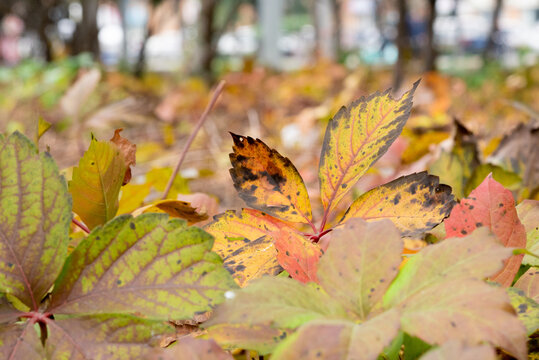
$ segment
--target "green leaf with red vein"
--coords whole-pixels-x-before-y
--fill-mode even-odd
[[[55,285],[50,306],[48,311],[58,314],[72,314],[113,313],[126,314],[141,313],[148,319],[182,319],[192,317],[195,312],[206,311],[224,299],[224,292],[234,286],[233,280],[224,268],[218,255],[211,252],[213,240],[210,235],[198,228],[185,226],[185,222],[177,219],[169,220],[166,214],[144,214],[136,218],[127,215],[118,217],[104,226],[93,231],[70,255]]]
[[[284,220],[308,224],[312,223],[311,207],[307,191],[303,180],[295,167],[289,159],[281,155],[275,150],[270,148],[260,140],[231,133],[234,141],[233,152],[229,155],[233,167],[230,171],[235,187],[240,197],[250,206]]]
[[[350,190],[357,181],[387,150],[400,134],[410,114],[413,94],[419,84],[418,80],[410,90],[403,95],[400,100],[393,99],[389,89],[382,93],[377,92],[367,97],[363,97],[355,101],[347,107],[342,107],[330,121],[327,127],[324,139],[319,166],[320,194],[326,213],[332,210],[336,205]]]
[[[462,237],[470,233],[479,227],[488,227],[506,247],[526,248],[526,236],[525,229],[518,218],[512,193],[497,182],[489,175],[470,195],[453,208],[449,218],[445,220],[445,226],[447,237]],[[504,268],[489,278],[507,287],[511,285],[522,261],[523,255],[514,255],[506,261]]]
[[[277,259],[280,265],[289,273],[291,277],[303,283],[311,282],[318,282],[317,273],[318,262],[323,253],[322,249],[319,245],[315,244],[308,240],[302,235],[296,232],[285,229],[281,229],[279,233],[274,233],[275,245],[277,252]]]
[[[360,320],[365,320],[376,305],[381,299],[393,279],[397,274],[399,265],[402,260],[401,256],[403,245],[399,232],[391,222],[387,220],[368,223],[360,219],[351,219],[342,227],[336,229],[333,233],[331,242],[325,254],[321,259],[318,265],[318,277],[320,285],[335,299],[359,316]]]
[[[352,218],[362,218],[368,221],[383,219],[390,219],[397,227],[403,236],[417,237],[439,224],[442,220],[448,216],[455,203],[449,186],[440,183],[437,176],[428,175],[426,171],[401,177],[386,184],[377,187],[365,193],[354,201],[341,221],[341,224]]]
[[[228,211],[215,217],[213,222],[205,226],[205,230],[215,237],[213,250],[219,254],[223,259],[225,267],[230,271],[240,286],[244,286],[250,281],[267,274],[275,275],[282,271],[277,260],[277,254],[274,243],[274,234],[280,233],[281,229],[286,232],[293,232],[297,231],[287,223],[257,210],[249,209],[243,209],[239,215],[233,211]]]
[[[141,359],[149,357],[153,352],[157,351],[161,335],[174,333],[174,329],[162,321],[155,321],[127,315],[109,314],[102,315],[76,316],[56,316],[54,321],[50,321],[48,325],[48,336],[45,349],[49,359],[68,359],[72,360],[99,359],[116,359],[120,360]]]
[[[71,202],[64,179],[60,176],[56,165],[48,153],[38,153],[34,144],[21,134],[15,133],[6,138],[0,136],[0,293],[9,293],[17,298],[33,310],[37,310],[42,299],[49,290],[60,272],[67,252],[69,226],[71,219]]]
[[[41,344],[38,333],[32,324],[28,322],[22,324],[18,323],[0,325],[0,354],[3,354],[4,359],[14,360],[19,359],[41,359],[45,358],[45,352]]]

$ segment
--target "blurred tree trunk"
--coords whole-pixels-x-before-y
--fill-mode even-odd
[[[277,68],[282,65],[282,61],[278,46],[278,41],[281,36],[282,32],[281,26],[284,9],[284,0],[258,0],[258,13],[261,31],[261,39],[259,55],[260,63],[266,66]]]
[[[398,31],[396,39],[396,44],[398,48],[398,58],[394,68],[393,87],[393,91],[397,92],[401,85],[404,78],[405,69],[406,63],[406,58],[408,57],[410,50],[409,37],[409,33],[406,20],[408,11],[407,6],[406,0],[397,0],[398,12],[399,14]]]
[[[333,19],[334,29],[333,33],[334,39],[333,41],[336,57],[338,60],[341,55],[343,50],[342,43],[342,0],[333,0]]]
[[[214,22],[218,0],[201,0],[200,27],[199,31],[200,37],[200,69],[205,76],[211,76],[212,64],[216,54],[216,45],[217,41],[214,42]]]
[[[485,60],[492,56],[494,52],[496,36],[497,36],[499,29],[499,19],[503,5],[503,0],[496,0],[495,6],[491,22],[491,26],[487,42],[483,52],[483,57]]]
[[[73,53],[78,54],[84,52],[89,52],[93,54],[97,60],[99,56],[98,30],[97,25],[97,15],[99,0],[83,0],[81,3],[83,12],[82,16],[82,20],[75,32],[73,48]]]
[[[140,78],[143,75],[146,61],[146,46],[149,38],[153,35],[152,16],[154,13],[155,5],[151,3],[147,6],[149,6],[149,12],[145,28],[145,32],[144,36],[137,58],[133,72],[135,76]]]
[[[424,71],[436,71],[436,56],[437,56],[434,39],[434,24],[436,17],[436,0],[427,0],[428,6],[427,35],[425,47]]]
[[[335,16],[336,8],[335,6],[336,0],[311,0],[311,14],[313,18],[313,22],[315,31],[315,53],[317,58],[324,58],[334,60],[336,59],[336,49],[337,45],[335,42],[335,32],[337,24],[335,22]]]

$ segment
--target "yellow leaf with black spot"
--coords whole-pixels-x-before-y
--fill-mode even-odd
[[[281,155],[275,150],[270,148],[260,140],[242,136],[231,133],[234,141],[233,152],[229,155],[233,167],[230,171],[235,186],[241,198],[250,206],[284,220],[309,224],[312,223],[311,207],[307,191],[304,182],[297,170],[289,159]]]
[[[287,223],[254,209],[243,209],[239,215],[234,211],[228,211],[215,217],[214,221],[203,228],[215,237],[213,248],[223,259],[225,267],[230,271],[238,284],[243,287],[250,281],[265,275],[277,275],[282,269],[279,265],[273,235],[281,231],[296,231]]]
[[[449,215],[455,203],[450,187],[440,183],[438,176],[428,175],[426,171],[401,177],[388,183],[375,188],[367,192],[354,201],[340,222],[344,222],[352,218],[359,217],[368,220],[391,219],[404,236],[417,236],[433,228]]]
[[[330,121],[327,127],[323,144],[319,168],[320,194],[326,212],[334,208],[337,204],[365,172],[381,157],[400,134],[410,114],[412,103],[412,97],[420,81],[417,81],[410,90],[403,95],[400,100],[393,99],[389,89],[382,93],[377,92],[367,97],[363,97],[355,101],[348,107],[342,107]]]

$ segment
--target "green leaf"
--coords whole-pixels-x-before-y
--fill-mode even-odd
[[[518,317],[523,323],[526,327],[528,336],[532,335],[539,327],[539,304],[534,300],[530,298],[525,295],[524,291],[514,288],[506,288],[507,292],[511,300],[511,303],[517,313]]]
[[[455,341],[449,341],[436,348],[431,350],[421,357],[421,360],[452,360],[456,359],[463,360],[493,360],[497,359],[495,351],[491,346],[487,344],[475,346],[465,346],[463,342],[454,340]]]
[[[363,97],[353,102],[347,107],[342,107],[328,124],[324,138],[319,167],[320,191],[320,196],[326,212],[332,210],[337,204],[351,189],[358,180],[387,150],[400,134],[410,114],[413,95],[419,83],[418,81],[398,100],[393,99],[389,89],[382,93],[377,92],[367,97]]]
[[[213,238],[201,229],[194,227],[186,227],[185,222],[178,220],[168,220],[168,216],[163,214],[145,214],[135,218],[128,215],[117,217],[103,227],[96,228],[70,255],[55,285],[49,311],[58,314],[142,313],[147,319],[166,320],[170,318],[179,319],[192,317],[196,312],[209,310],[224,299],[223,293],[236,285],[222,265],[222,261],[217,254],[211,252]]]
[[[365,193],[355,200],[345,214],[341,222],[345,222],[349,219],[359,217],[369,221],[384,219],[390,219],[397,227],[404,236],[420,237],[425,232],[431,229],[448,216],[455,202],[449,186],[440,184],[437,176],[428,175],[426,171],[401,177],[386,184],[377,187]]]
[[[385,347],[390,344],[393,338],[399,333],[399,315],[397,311],[391,310],[373,318],[366,322],[359,324],[344,320],[314,320],[300,327],[298,331],[281,343],[271,357],[275,360],[291,360],[298,359],[298,355],[305,359],[356,359],[375,360]]]
[[[332,234],[332,238],[326,253],[320,260],[318,266],[318,278],[320,284],[332,298],[340,302],[349,310],[358,315],[359,319],[365,320],[373,308],[382,298],[390,283],[397,274],[399,265],[402,260],[401,256],[403,245],[399,232],[391,221],[385,220],[369,223],[359,219],[350,219],[344,226],[335,230]]]
[[[512,249],[503,247],[491,233],[485,228],[479,228],[470,235],[462,238],[452,238],[425,248],[409,260],[389,288],[384,297],[384,303],[386,307],[396,305],[421,292],[427,287],[438,284],[443,281],[449,281],[455,279],[464,279],[468,278],[483,279],[495,273],[502,268],[504,260],[512,255]]]
[[[518,217],[524,226],[526,233],[526,249],[534,254],[539,254],[539,201],[535,200],[523,200],[516,208]],[[539,266],[539,259],[526,254],[523,258],[522,263],[528,265]]]
[[[114,143],[103,141],[98,141],[94,138],[84,156],[80,159],[78,167],[73,168],[73,174],[72,179],[69,183],[69,190],[73,198],[73,211],[78,214],[87,226],[91,229],[103,224],[110,220],[115,216],[119,206],[118,198],[127,168],[124,158],[118,147]]]
[[[204,324],[205,328],[220,324],[271,325],[276,328],[285,329],[292,329],[314,319],[327,318],[337,318],[346,319],[347,315],[345,309],[331,298],[327,293],[312,283],[308,284],[303,284],[289,278],[273,277],[264,277],[254,281],[249,286],[226,295],[231,298],[217,307],[211,319]]]
[[[417,359],[423,354],[429,350],[432,346],[418,338],[405,333],[403,337],[404,353],[404,360],[412,360]]]
[[[37,154],[37,150],[34,144],[20,133],[15,133],[7,138],[0,138],[0,292],[13,295],[33,310],[37,310],[42,299],[49,290],[60,272],[66,255],[69,226],[71,219],[71,202],[64,179],[59,175],[57,167],[48,153]]]
[[[168,333],[174,335],[174,328],[161,321],[154,321],[126,315],[106,314],[75,317],[67,316],[56,316],[54,321],[48,323],[48,336],[45,348],[49,359],[112,359],[125,360],[146,358],[157,350],[161,335]]]

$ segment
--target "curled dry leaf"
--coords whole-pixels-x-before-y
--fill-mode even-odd
[[[148,205],[138,209],[133,212],[133,216],[137,216],[143,213],[165,213],[172,217],[187,220],[190,225],[202,221],[207,220],[208,218],[207,214],[200,212],[188,202],[177,200],[159,200]]]
[[[131,177],[131,166],[136,166],[136,144],[131,143],[130,141],[120,135],[120,133],[123,129],[120,128],[115,130],[114,134],[110,141],[115,144],[123,155],[127,170],[126,170],[122,185],[126,185],[130,181]]]

